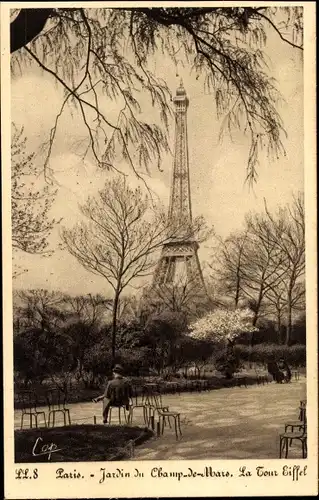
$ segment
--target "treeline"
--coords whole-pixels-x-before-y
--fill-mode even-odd
[[[41,383],[47,378],[57,384],[65,384],[72,378],[79,380],[87,387],[92,387],[100,384],[101,379],[110,374],[114,362],[121,362],[132,375],[159,374],[163,375],[169,372],[176,372],[180,367],[200,364],[203,358],[208,359],[213,349],[211,343],[189,338],[186,333],[187,329],[184,315],[168,312],[146,314],[138,308],[137,300],[129,299],[121,302],[119,309],[119,320],[116,341],[116,356],[114,361],[112,354],[112,331],[110,311],[113,307],[109,300],[100,296],[85,296],[71,297],[55,292],[44,290],[31,290],[17,293],[15,298],[14,317],[14,353],[16,382],[25,386],[34,381]]]
[[[33,382],[42,383],[49,380],[62,387],[70,381],[75,379],[82,383],[84,387],[95,387],[100,386],[105,377],[110,375],[113,363],[111,346],[112,342],[111,314],[112,306],[110,299],[97,295],[71,297],[61,293],[38,289],[18,292],[14,298],[14,358],[15,380],[18,385],[26,386]],[[150,374],[164,376],[179,372],[187,376],[190,367],[194,367],[197,377],[201,376],[205,367],[212,363],[221,373],[230,375],[240,368],[240,362],[249,361],[267,362],[266,357],[256,356],[256,350],[251,350],[249,339],[243,336],[237,340],[241,346],[236,352],[236,358],[230,370],[221,345],[211,340],[191,338],[188,334],[188,325],[184,314],[169,311],[155,312],[144,310],[136,298],[121,300],[119,307],[119,320],[116,341],[116,362],[122,363],[131,375],[141,376]],[[283,347],[287,350],[284,354],[299,352],[288,359],[294,364],[303,364],[305,357],[305,346],[283,346],[278,350],[268,348],[268,354],[278,359],[283,356]],[[266,333],[261,328],[256,337],[257,342],[260,332],[260,350],[264,344]],[[268,324],[269,332],[272,325]]]
[[[253,312],[253,325],[260,324],[266,319],[274,321],[277,338],[272,340],[276,343],[284,343],[288,345],[292,343],[294,324],[300,322],[305,315],[305,220],[303,195],[299,193],[293,200],[291,204],[281,208],[274,214],[270,213],[266,205],[263,213],[251,213],[246,216],[244,225],[242,230],[232,234],[224,240],[219,239],[210,265],[212,270],[211,277],[215,297],[218,302],[231,305],[236,308],[244,304]]]

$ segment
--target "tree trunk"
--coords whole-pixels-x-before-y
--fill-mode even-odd
[[[255,332],[252,332],[250,338],[250,347],[252,348],[254,346]],[[258,318],[258,313],[254,312],[254,314],[252,324],[253,326],[257,326],[256,325]]]
[[[281,344],[282,344],[281,329],[282,328],[281,321],[281,312],[278,308],[277,310],[277,327],[278,343]]]
[[[260,304],[257,304],[256,307],[256,311],[255,309],[252,323],[253,326],[256,326],[257,321],[259,316],[259,312]]]
[[[262,302],[263,296],[263,288],[261,288],[259,292],[258,300],[257,301],[254,308],[254,314],[252,324],[254,326],[256,326],[257,320],[258,322],[260,307]],[[251,346],[252,348],[254,344],[255,332],[252,332],[251,339]]]
[[[238,306],[239,297],[239,293],[238,289],[236,289],[235,300],[234,299],[235,304],[235,308],[239,307]]]
[[[287,306],[287,320],[286,333],[285,344],[288,345],[290,341],[292,328],[292,311],[291,298],[291,294],[289,291],[288,295]]]
[[[239,270],[237,267],[236,276],[236,284],[235,301],[235,308],[239,307],[238,306],[240,291],[240,279]]]
[[[111,344],[112,366],[114,365],[116,348],[116,342],[117,322],[117,314],[119,301],[120,293],[118,289],[116,289],[114,298],[112,314],[112,319],[111,340]]]

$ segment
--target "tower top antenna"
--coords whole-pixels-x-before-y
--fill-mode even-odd
[[[177,96],[186,95],[186,92],[184,87],[182,77],[180,80],[180,84],[178,88],[177,89],[176,94]]]

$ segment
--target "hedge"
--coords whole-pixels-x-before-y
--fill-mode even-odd
[[[250,361],[254,362],[267,363],[271,361],[277,361],[281,358],[284,358],[287,362],[293,366],[304,366],[306,362],[306,345],[297,344],[291,346],[263,343],[262,344],[258,344],[252,347],[246,345],[240,344],[234,346],[236,354],[242,361]]]

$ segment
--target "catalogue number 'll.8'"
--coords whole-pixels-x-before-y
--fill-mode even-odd
[[[37,479],[38,477],[38,469],[36,468],[31,470],[27,468],[25,469],[21,468],[15,470],[15,479]]]

